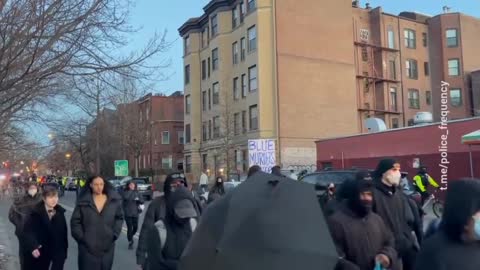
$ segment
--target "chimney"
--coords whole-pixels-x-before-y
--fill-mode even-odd
[[[370,3],[366,3],[365,8],[368,10],[372,9],[371,8]]]
[[[357,8],[359,7],[359,0],[352,0],[352,7]]]

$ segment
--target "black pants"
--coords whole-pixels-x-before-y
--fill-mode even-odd
[[[133,236],[137,233],[138,227],[138,217],[125,217],[125,219],[127,227],[127,238],[129,242],[132,242],[133,240]]]

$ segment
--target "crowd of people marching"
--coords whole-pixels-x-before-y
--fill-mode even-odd
[[[427,237],[423,233],[423,212],[420,205],[405,194],[400,185],[401,175],[399,163],[392,159],[380,160],[375,172],[359,171],[354,180],[347,181],[339,187],[329,185],[324,195],[320,197],[318,210],[323,213],[339,255],[336,270],[412,270],[434,269],[443,270],[471,270],[480,268],[480,180],[470,179],[451,181],[446,197],[444,212],[441,222],[436,220]],[[125,191],[119,193],[101,177],[97,176],[89,179],[79,194],[70,222],[71,233],[78,245],[78,270],[111,270],[114,261],[115,243],[121,235],[124,222],[127,226],[128,249],[132,249],[144,203],[134,182],[128,184]],[[186,247],[196,228],[205,209],[210,207],[204,204],[188,184],[184,174],[179,172],[168,175],[164,183],[164,194],[154,199],[147,208],[137,244],[136,257],[137,263],[142,269],[159,270],[176,270]],[[19,244],[19,256],[22,270],[62,270],[67,257],[68,233],[65,209],[59,205],[58,188],[44,184],[40,189],[36,183],[30,183],[26,189],[26,195],[13,203],[9,213],[9,219],[15,226]],[[210,190],[208,204],[214,203],[226,194],[222,177],[218,177]],[[428,182],[435,187],[436,182],[425,173],[414,179],[416,187],[425,193]],[[282,175],[279,167],[274,167],[271,172],[282,181],[294,181]],[[249,169],[247,181],[262,170],[257,165]],[[200,189],[208,189],[208,178],[203,173],[200,179]],[[295,204],[295,198],[291,198],[289,203]]]

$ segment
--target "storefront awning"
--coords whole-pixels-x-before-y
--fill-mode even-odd
[[[474,145],[480,145],[480,130],[479,130],[472,132],[462,136],[462,142],[463,144]]]

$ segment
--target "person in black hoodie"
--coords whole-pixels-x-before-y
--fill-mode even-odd
[[[223,178],[221,177],[217,177],[217,179],[214,185],[210,191],[208,195],[208,203],[211,203],[217,199],[225,195],[224,182]]]
[[[148,233],[147,258],[149,269],[162,270],[177,270],[179,260],[196,227],[199,214],[195,205],[195,200],[186,187],[180,187],[172,192],[167,199],[167,212],[165,218],[157,221],[154,225],[149,227]]]
[[[71,219],[71,231],[73,238],[78,242],[78,270],[111,270],[114,257],[115,243],[121,234],[123,222],[122,200],[120,196],[113,188],[109,182],[98,176],[88,179],[86,187],[80,194]]]
[[[15,200],[11,207],[9,211],[9,219],[11,223],[15,226],[15,235],[17,236],[19,243],[19,258],[21,270],[27,270],[24,266],[25,251],[24,248],[25,245],[24,240],[24,232],[25,224],[28,218],[35,207],[43,199],[39,191],[37,184],[33,182],[28,183],[26,193],[21,199]]]
[[[347,199],[343,201],[337,212],[330,217],[328,221],[332,236],[342,259],[338,263],[336,270],[352,269],[365,270],[372,270],[378,262],[386,269],[396,269],[393,264],[396,260],[396,252],[394,248],[394,241],[393,236],[383,221],[381,217],[372,212],[373,198],[373,184],[372,180],[359,179],[346,184],[351,185],[350,192]]]
[[[460,180],[451,181],[448,187],[443,215],[439,231],[425,241],[419,254],[415,269],[418,270],[430,269],[441,270],[476,270],[480,269],[480,179],[464,179]]]
[[[62,270],[67,257],[68,241],[68,234],[67,225],[65,217],[65,209],[58,205],[58,191],[56,187],[47,184],[44,187],[43,194],[43,201],[37,204],[32,212],[30,217],[27,222],[25,228],[25,269],[46,270]]]
[[[125,190],[122,195],[123,199],[123,207],[126,225],[127,225],[127,237],[129,244],[128,248],[133,249],[134,242],[133,237],[136,233],[138,228],[138,220],[140,213],[140,207],[142,207],[144,203],[142,196],[138,192],[137,185],[134,181],[130,181],[127,185]]]
[[[382,159],[373,174],[375,187],[374,192],[374,198],[373,211],[379,215],[393,234],[395,239],[395,247],[399,257],[403,265],[403,270],[412,270],[414,265],[416,254],[418,251],[418,245],[415,244],[415,239],[409,224],[414,218],[408,201],[401,189],[396,189],[399,185],[401,176],[399,163],[392,159]]]
[[[151,202],[145,214],[144,220],[141,229],[138,242],[136,253],[137,260],[137,264],[144,269],[148,269],[148,265],[146,264],[147,252],[148,230],[158,221],[165,218],[167,213],[167,207],[168,199],[171,193],[180,187],[184,187],[188,188],[187,181],[184,174],[180,172],[176,172],[168,175],[164,183],[164,195],[156,198]],[[195,200],[195,206],[198,212],[201,214],[201,205],[199,201]]]

